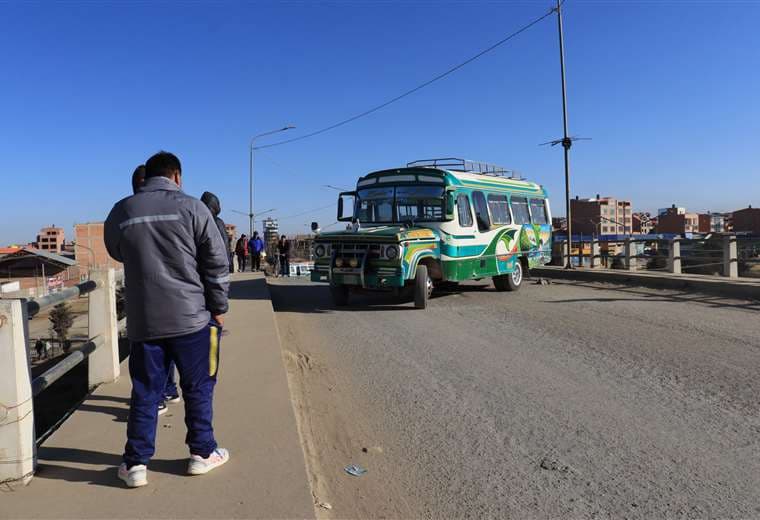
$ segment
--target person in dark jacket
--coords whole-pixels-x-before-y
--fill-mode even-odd
[[[131,181],[133,190],[133,194],[136,194],[139,190],[145,183],[145,166],[141,164],[134,170]]]
[[[163,396],[170,360],[175,362],[180,374],[180,384],[185,402],[185,418],[190,458],[187,471],[191,475],[203,474],[227,462],[229,451],[218,447],[213,433],[212,416],[213,389],[216,382],[223,315],[228,311],[227,293],[229,284],[228,259],[224,242],[211,213],[203,203],[181,192],[182,175],[179,158],[167,152],[158,152],[145,163],[146,184],[135,194],[116,203],[105,222],[105,245],[111,257],[124,264],[128,336],[131,342],[130,371],[132,390],[125,451],[118,475],[130,488],[147,485],[147,464],[154,453],[158,408]]]
[[[250,253],[251,257],[251,271],[260,271],[261,256],[264,249],[264,245],[263,240],[259,237],[258,232],[254,231],[253,236],[250,240],[248,244],[248,249]]]
[[[177,386],[175,376],[176,368],[174,362],[170,360],[168,370],[168,375],[164,391],[164,397],[158,408],[158,415],[162,415],[169,411],[166,403],[179,403],[181,400]],[[145,165],[141,164],[134,170],[131,181],[134,195],[145,185]]]
[[[246,267],[246,261],[248,254],[248,242],[246,234],[242,234],[236,244],[235,249],[235,254],[237,255],[238,261],[239,272],[244,272]]]
[[[290,257],[290,242],[287,240],[285,235],[282,235],[277,245],[277,249],[279,257],[280,263],[280,276],[290,276],[289,255]]]
[[[211,192],[205,191],[202,195],[200,200],[208,207],[212,214],[217,227],[221,235],[227,251],[230,251],[231,240],[226,230],[226,226],[223,220],[219,216],[221,209],[221,205],[217,196]]]

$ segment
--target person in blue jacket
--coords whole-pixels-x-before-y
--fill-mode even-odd
[[[262,253],[264,249],[264,244],[263,240],[259,237],[258,232],[254,231],[253,236],[249,242],[249,249],[251,256],[251,272],[260,271],[261,257]]]

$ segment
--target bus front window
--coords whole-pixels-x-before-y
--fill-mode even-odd
[[[355,216],[360,222],[393,223],[393,212],[394,190],[391,186],[386,188],[377,188],[363,189],[358,191],[357,206]]]
[[[396,214],[397,222],[405,222],[409,220],[418,221],[441,221],[443,217],[443,200],[444,188],[436,186],[400,186],[396,188]]]

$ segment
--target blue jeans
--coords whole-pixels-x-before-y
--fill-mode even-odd
[[[175,362],[180,375],[180,382],[185,406],[186,440],[191,454],[207,457],[217,448],[212,425],[212,411],[213,391],[217,378],[221,329],[213,322],[199,331],[179,337],[132,343],[129,366],[133,386],[127,429],[127,441],[124,454],[124,462],[130,467],[140,464],[147,464],[155,452],[155,441],[159,404],[163,399],[171,362]]]

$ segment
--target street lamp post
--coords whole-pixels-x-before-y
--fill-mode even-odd
[[[273,134],[289,130],[296,127],[293,125],[286,125],[284,127],[254,136],[251,140],[249,148],[249,227],[249,236],[253,236],[253,225],[254,221],[253,204],[253,153],[255,148],[254,145],[256,139]]]

